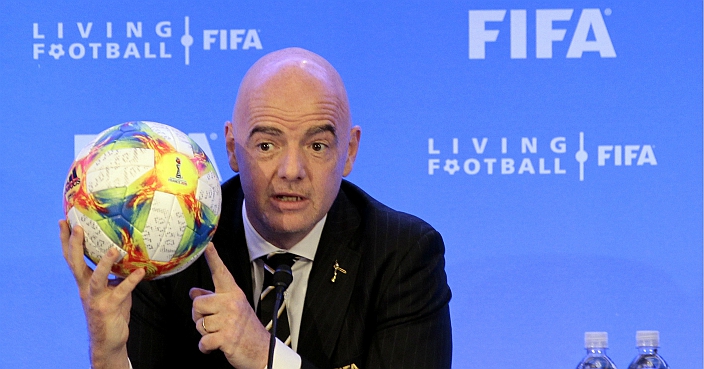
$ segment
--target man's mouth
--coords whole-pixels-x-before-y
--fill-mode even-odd
[[[302,201],[304,199],[301,197],[297,196],[277,195],[275,196],[277,199],[277,200],[281,201],[288,202]]]

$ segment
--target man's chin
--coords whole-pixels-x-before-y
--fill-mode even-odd
[[[269,224],[269,229],[276,235],[285,237],[288,236],[294,236],[300,234],[306,235],[314,227],[315,223],[310,225],[302,224],[281,223]]]
[[[266,240],[278,247],[288,249],[304,238],[313,228],[317,222],[311,223],[301,223],[299,215],[298,219],[268,219],[270,220],[266,225],[267,230],[266,235],[262,234]]]

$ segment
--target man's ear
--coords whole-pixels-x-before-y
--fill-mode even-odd
[[[358,126],[353,126],[350,132],[350,139],[347,151],[347,157],[344,168],[343,172],[343,176],[346,176],[350,174],[353,168],[353,165],[355,161],[359,146],[361,135],[361,128]]]
[[[239,172],[239,169],[235,152],[235,146],[234,129],[232,123],[228,121],[226,122],[224,127],[225,131],[226,145],[228,156],[229,163],[231,168],[234,172]]]

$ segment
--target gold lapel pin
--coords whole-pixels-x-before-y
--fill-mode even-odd
[[[331,280],[331,282],[335,283],[338,273],[338,271],[342,273],[342,274],[346,274],[347,272],[346,270],[341,268],[339,265],[338,261],[336,259],[334,266],[333,265],[334,270],[334,274]]]

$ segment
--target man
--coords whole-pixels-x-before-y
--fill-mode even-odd
[[[262,255],[285,250],[298,256],[293,266],[294,281],[286,296],[292,348],[277,339],[274,362],[276,367],[378,368],[395,367],[449,368],[451,360],[451,334],[448,303],[451,296],[444,271],[444,247],[440,235],[422,220],[387,208],[342,178],[351,172],[359,145],[361,129],[351,123],[347,96],[340,76],[326,60],[308,51],[292,47],[263,56],[246,74],[238,92],[232,122],[226,122],[225,132],[230,167],[239,174],[223,184],[223,212],[216,235],[202,258],[180,274],[157,281],[139,283],[145,272],[138,270],[114,287],[107,279],[109,267],[118,257],[116,250],[109,251],[92,273],[83,261],[81,228],[70,234],[66,222],[61,222],[61,236],[65,256],[77,280],[89,328],[93,368],[129,368],[128,356],[135,368],[265,368],[270,335],[255,313],[264,274]]]

